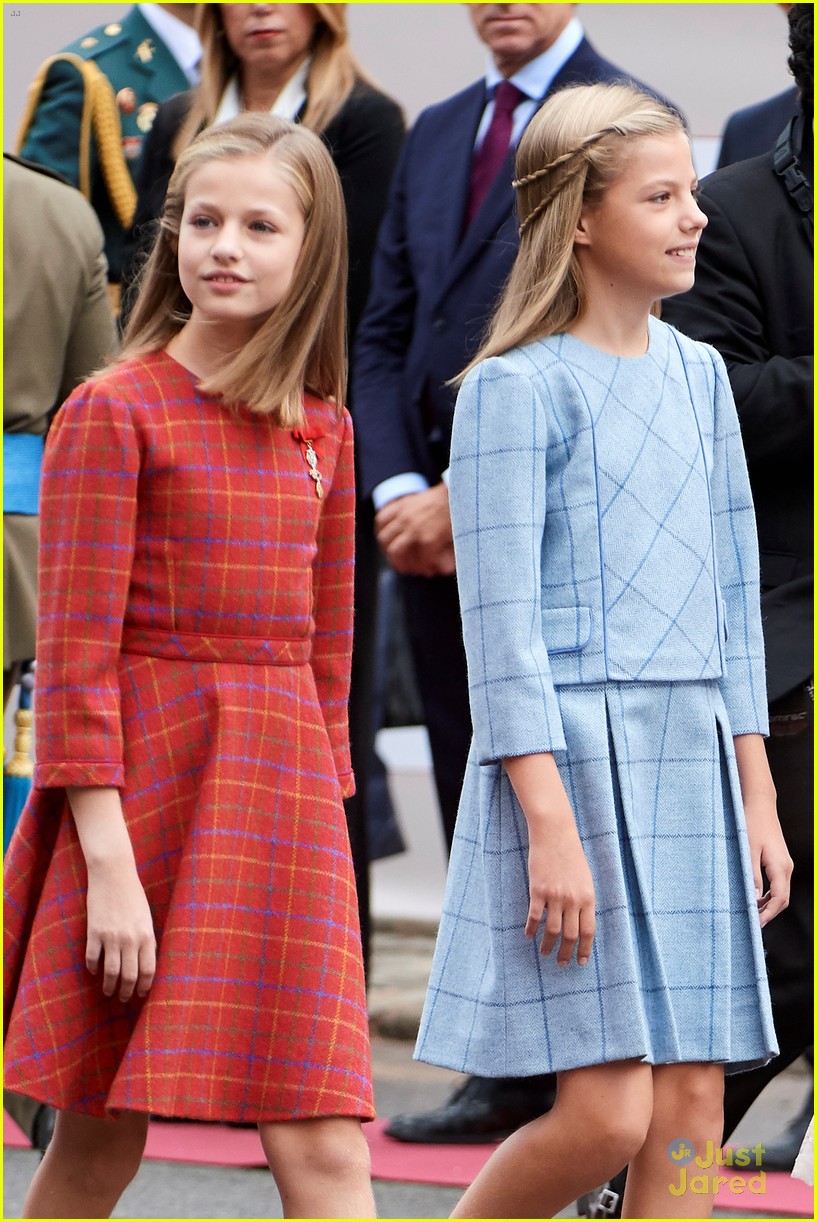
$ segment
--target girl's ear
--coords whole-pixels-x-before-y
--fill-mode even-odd
[[[587,209],[583,209],[574,232],[574,245],[590,245],[590,235],[587,223],[588,217]]]

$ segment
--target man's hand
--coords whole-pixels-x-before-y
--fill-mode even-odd
[[[404,495],[389,502],[375,516],[375,531],[378,542],[392,567],[401,574],[429,577],[440,575],[451,575],[456,571],[447,487],[443,482],[429,489]]]

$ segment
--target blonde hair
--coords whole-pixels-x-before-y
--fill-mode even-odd
[[[202,383],[203,390],[221,395],[229,406],[244,402],[251,410],[272,414],[282,426],[293,427],[303,422],[303,394],[306,390],[335,403],[340,414],[345,397],[345,315],[347,260],[346,217],[338,174],[321,139],[301,126],[263,114],[245,114],[226,124],[204,131],[180,157],[170,180],[157,239],[142,276],[139,294],[125,332],[120,361],[164,348],[190,317],[191,305],[182,288],[178,270],[178,238],[188,182],[195,171],[212,161],[268,154],[298,197],[305,220],[303,241],[289,291],[258,328],[252,338],[214,375]]]
[[[631,140],[641,137],[686,132],[680,116],[649,95],[626,83],[571,86],[555,93],[533,117],[520,142],[516,160],[516,188],[520,235],[519,251],[482,346],[461,377],[478,362],[528,342],[564,331],[583,314],[586,302],[585,286],[574,248],[574,236],[583,208],[595,205],[622,170]]]
[[[323,132],[350,94],[357,80],[371,81],[354,56],[348,43],[345,4],[314,4],[319,21],[314,33],[306,87],[307,102],[302,125],[317,133]],[[228,82],[241,73],[241,64],[226,39],[219,3],[205,3],[197,5],[196,26],[202,44],[201,81],[194,91],[191,108],[173,143],[172,153],[175,160],[202,129],[213,123]]]

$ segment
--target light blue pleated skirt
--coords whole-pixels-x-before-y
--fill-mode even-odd
[[[418,1059],[481,1076],[521,1076],[636,1058],[652,1063],[721,1062],[730,1073],[765,1063],[777,1052],[739,783],[726,714],[716,682],[621,683],[557,689],[568,751],[555,753],[595,883],[597,931],[589,964],[557,968],[554,952],[546,959],[523,933],[528,909],[527,824],[502,765],[479,766],[472,753],[466,773],[435,956],[415,1054]]]

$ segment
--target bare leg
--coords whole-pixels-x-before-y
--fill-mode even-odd
[[[59,1110],[56,1115],[54,1136],[35,1174],[26,1197],[22,1217],[27,1218],[107,1218],[139,1168],[146,1140],[149,1116],[143,1113],[122,1112],[117,1119],[102,1119]]]
[[[695,1192],[688,1188],[682,1195],[674,1195],[669,1188],[671,1184],[677,1189],[682,1186],[682,1171],[686,1170],[687,1182],[694,1176],[704,1176],[708,1187],[724,1170],[716,1165],[703,1169],[691,1161],[683,1167],[669,1157],[668,1149],[675,1143],[684,1141],[695,1155],[705,1156],[709,1140],[715,1149],[719,1148],[723,1121],[723,1068],[714,1064],[657,1065],[653,1071],[653,1116],[646,1142],[630,1164],[623,1204],[623,1218],[707,1218],[712,1215],[713,1191]]]
[[[460,1218],[550,1218],[582,1194],[615,1175],[641,1147],[649,1127],[652,1105],[652,1067],[635,1060],[566,1071],[558,1075],[556,1103],[548,1114],[524,1126],[504,1142],[469,1187],[451,1217]]]
[[[349,1117],[330,1117],[318,1119],[259,1124],[259,1132],[266,1157],[280,1194],[286,1218],[372,1218],[376,1216],[372,1190],[369,1152],[359,1120]]]

